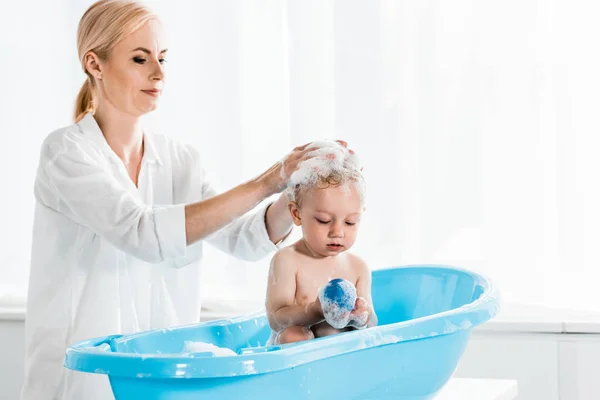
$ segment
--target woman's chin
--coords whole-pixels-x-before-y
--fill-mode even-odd
[[[149,113],[156,110],[158,107],[158,101],[153,101],[153,102],[146,104],[143,106],[138,108],[139,113],[142,115]]]
[[[160,101],[159,100],[158,98],[154,100],[148,105],[148,111],[146,112],[149,112],[153,111],[157,109]]]

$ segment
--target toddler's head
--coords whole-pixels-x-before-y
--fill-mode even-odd
[[[324,146],[330,142],[319,142],[318,156],[302,164],[300,168],[291,178],[291,182],[286,193],[290,199],[289,209],[295,224],[301,226],[305,242],[310,252],[323,257],[335,256],[351,248],[355,241],[365,201],[365,184],[356,155],[336,143]]]

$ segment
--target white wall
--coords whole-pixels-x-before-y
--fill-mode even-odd
[[[600,377],[597,373],[600,369],[600,334],[590,334],[502,333],[498,334],[474,333],[455,375],[461,377],[509,378],[517,380],[519,384],[519,400],[596,400],[600,398]]]
[[[600,314],[594,312],[521,305],[508,303],[503,305],[502,310],[494,319],[474,330],[471,340],[457,370],[456,376],[463,377],[507,378],[517,380],[519,384],[519,400],[600,400],[600,381],[598,373],[600,362]]]
[[[23,381],[24,345],[24,325],[23,321],[0,320],[0,399],[7,400],[19,399],[20,387]]]

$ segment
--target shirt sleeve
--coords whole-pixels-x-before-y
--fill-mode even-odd
[[[159,263],[175,258],[185,256],[186,250],[185,223],[184,205],[153,207],[143,204],[114,177],[107,171],[105,166],[82,149],[75,147],[49,158],[42,155],[35,185],[35,193],[38,201],[98,234],[123,251],[150,263]]]

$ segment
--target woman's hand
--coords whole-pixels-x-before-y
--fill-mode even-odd
[[[308,143],[295,148],[280,161],[275,164],[263,174],[264,180],[271,194],[279,193],[284,190],[292,174],[300,168],[301,163],[314,157],[310,153],[316,149],[312,147],[307,147],[312,143]],[[345,147],[347,147],[347,142],[340,140],[336,140],[336,142]]]

